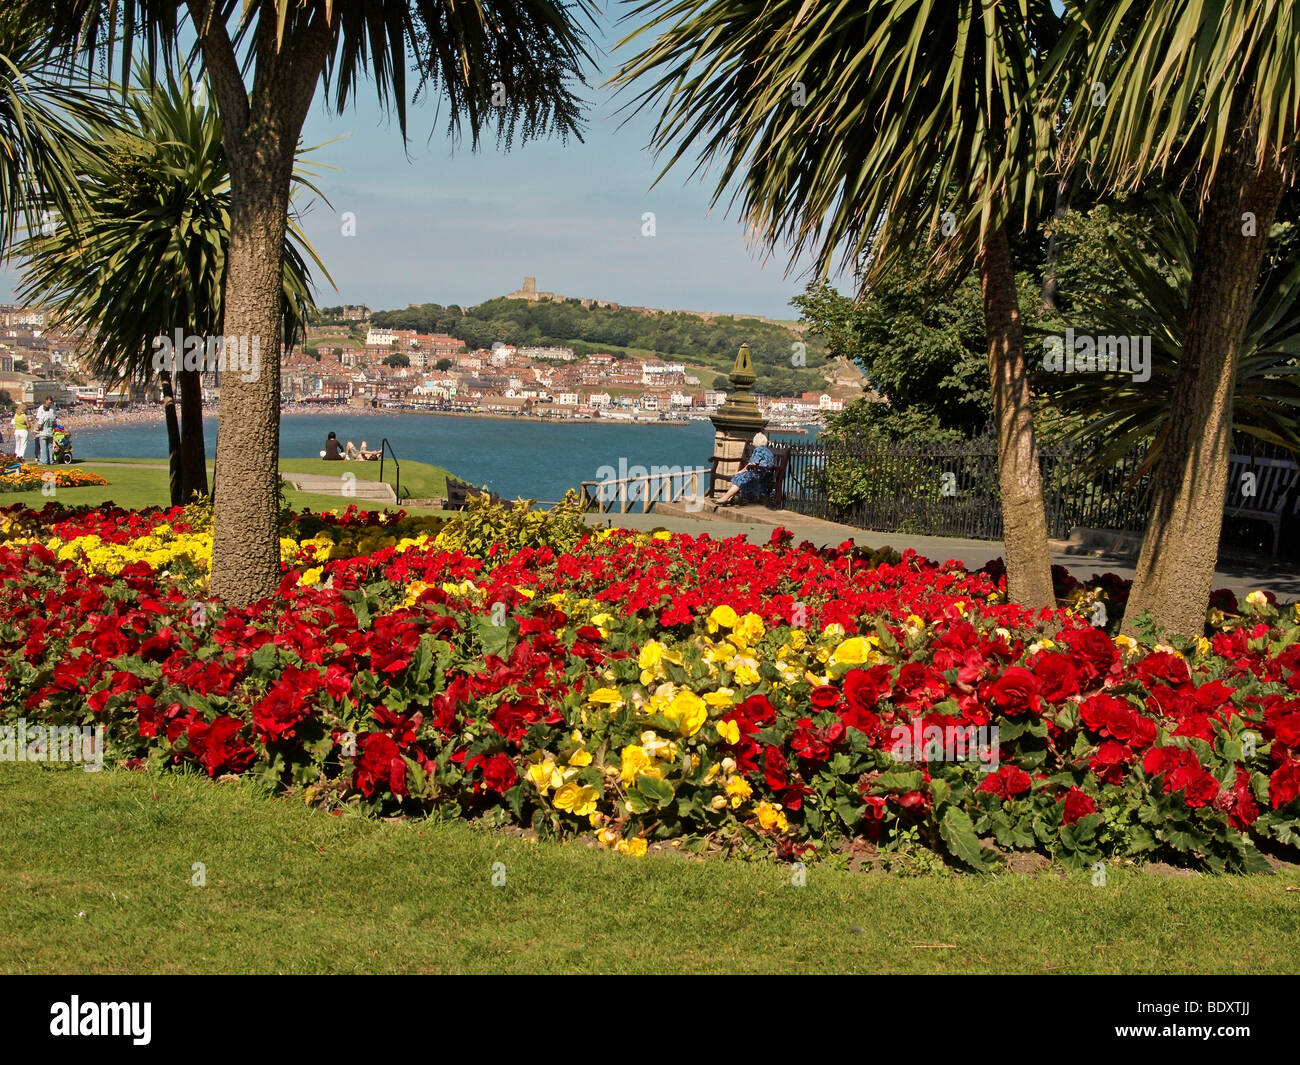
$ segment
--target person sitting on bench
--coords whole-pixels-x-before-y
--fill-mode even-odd
[[[759,500],[770,488],[770,476],[776,464],[775,457],[767,445],[769,441],[765,434],[759,433],[753,439],[753,448],[749,463],[731,478],[730,487],[717,499],[717,505],[722,506],[731,505],[738,495],[747,500]]]

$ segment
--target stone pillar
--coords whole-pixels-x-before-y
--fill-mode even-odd
[[[710,419],[715,428],[714,456],[719,457],[718,472],[720,477],[730,477],[739,471],[741,456],[745,447],[767,424],[749,390],[756,379],[747,345],[741,345],[729,379],[733,387],[724,403]],[[715,485],[720,491],[726,485]]]

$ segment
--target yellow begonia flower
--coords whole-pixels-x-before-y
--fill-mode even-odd
[[[725,790],[729,798],[732,808],[737,808],[750,798],[752,794],[752,787],[741,776],[732,776],[725,785]]]
[[[1202,636],[1198,638],[1197,645],[1197,654],[1203,656],[1209,654],[1211,649],[1211,641]]]
[[[1249,605],[1258,609],[1266,608],[1269,604],[1266,595],[1261,590],[1254,590],[1245,597],[1245,602]]]
[[[834,641],[842,640],[846,633],[843,625],[838,623],[831,623],[824,628],[821,635],[823,639],[836,640]]]
[[[635,745],[628,745],[621,751],[621,780],[624,786],[631,786],[638,777],[654,765],[653,757],[648,755],[642,747]]]
[[[613,846],[620,838],[617,830],[613,828],[603,828],[595,833],[598,841],[602,846]]]
[[[714,608],[708,616],[706,627],[710,633],[716,632],[719,627],[732,628],[736,623],[738,619],[736,612],[731,606],[721,605]]]
[[[588,695],[587,702],[596,704],[605,705],[611,708],[621,707],[623,702],[622,696],[617,689],[609,687],[601,687]]]
[[[760,825],[764,831],[776,831],[784,834],[788,829],[788,822],[786,817],[779,806],[765,802],[760,802],[757,807],[757,814]]]
[[[314,585],[320,582],[323,572],[323,567],[314,567],[303,572],[298,580],[301,585]]]
[[[563,779],[554,761],[547,759],[547,760],[530,765],[526,771],[526,776],[543,794],[552,787],[556,787],[563,783]]]
[[[790,634],[788,641],[790,647],[797,651],[803,650],[807,645],[807,634],[801,629],[795,629]]]
[[[856,636],[845,641],[836,648],[832,656],[834,662],[843,665],[860,665],[873,662],[879,659],[879,654],[872,648],[872,638],[865,638],[861,636]]]
[[[660,666],[664,649],[662,644],[655,640],[649,640],[641,648],[638,659],[638,665],[643,670],[655,670]]]
[[[656,540],[667,540],[671,538],[671,533],[665,530],[660,530],[652,534],[652,538]]]
[[[592,787],[580,785],[572,781],[562,785],[555,793],[553,800],[555,807],[584,818],[596,809],[599,793]]]
[[[695,735],[707,719],[707,706],[699,696],[688,690],[682,690],[675,695],[663,712],[665,716],[675,724],[680,735],[687,737]]]
[[[713,663],[723,663],[735,656],[737,650],[731,643],[724,641],[706,648],[704,657],[706,661]]]
[[[677,760],[678,748],[675,742],[661,738],[654,731],[646,731],[641,734],[641,746],[649,756],[660,760],[669,761]]]
[[[415,605],[419,598],[430,586],[424,582],[416,580],[408,588],[407,594],[400,605],[404,608],[409,608]]]
[[[735,659],[728,665],[737,683],[748,686],[757,685],[761,679],[756,667],[757,663],[750,659]]]
[[[618,852],[627,855],[635,857],[644,857],[647,851],[647,841],[643,838],[636,838],[629,840],[619,840],[615,847]]]
[[[739,743],[740,733],[738,725],[735,721],[720,721],[716,723],[717,731],[721,739],[725,742],[733,745]]]
[[[592,763],[593,757],[589,752],[583,749],[578,749],[568,760],[568,766],[584,767]]]
[[[749,612],[739,619],[733,630],[733,639],[741,642],[749,646],[762,639],[766,631],[762,618],[757,613]]]
[[[1124,634],[1114,636],[1113,641],[1118,648],[1125,653],[1134,651],[1138,646],[1136,641],[1132,638]]]
[[[703,697],[706,703],[711,707],[724,708],[728,708],[734,704],[734,690],[729,688],[721,688],[715,691],[706,693]]]

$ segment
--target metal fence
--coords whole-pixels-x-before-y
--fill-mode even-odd
[[[799,512],[873,530],[995,540],[1003,536],[996,440],[986,435],[954,444],[869,446],[817,442],[791,444],[785,484],[786,506]],[[1042,448],[1042,470],[1049,537],[1065,538],[1073,526],[1141,530],[1146,520],[1150,475],[1140,469],[1145,452],[1136,450],[1102,473],[1090,468],[1086,451],[1071,445],[1054,445]]]

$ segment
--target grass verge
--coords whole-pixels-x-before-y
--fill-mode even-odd
[[[387,822],[324,814],[290,798],[269,799],[247,785],[188,777],[3,763],[0,767],[0,913],[0,969],[8,973],[735,972],[1293,973],[1300,969],[1300,876],[1293,870],[1269,877],[1158,877],[1137,869],[1111,868],[1105,887],[1093,887],[1090,874],[1052,869],[1037,876],[934,875],[906,879],[811,865],[805,887],[794,887],[788,866],[668,857],[628,858],[575,844],[533,843],[457,823]],[[194,887],[195,863],[203,863],[206,885]]]

